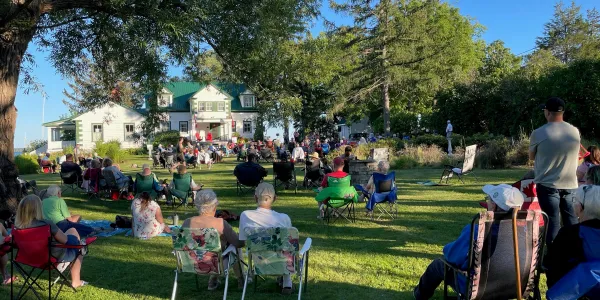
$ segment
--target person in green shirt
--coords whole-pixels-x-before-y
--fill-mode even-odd
[[[81,219],[81,215],[71,215],[68,209],[66,202],[61,198],[62,194],[61,188],[55,184],[48,187],[46,194],[49,197],[42,200],[42,209],[44,218],[53,222],[64,232],[71,228],[75,228],[81,237],[89,236],[94,230],[92,227],[79,223]]]

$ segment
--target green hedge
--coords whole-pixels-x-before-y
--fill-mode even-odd
[[[154,139],[152,143],[154,149],[157,149],[158,145],[161,144],[166,148],[170,145],[172,145],[176,146],[178,143],[180,136],[180,135],[179,131],[175,130],[170,130],[172,131],[159,132],[154,135]]]
[[[35,155],[26,154],[22,154],[15,157],[15,163],[19,172],[19,174],[34,174],[38,173],[40,169],[39,165],[37,161],[37,156]]]
[[[116,163],[122,162],[128,152],[122,149],[119,141],[114,140],[106,142],[101,141],[97,141],[95,145],[94,151],[101,157],[108,157],[112,159]]]

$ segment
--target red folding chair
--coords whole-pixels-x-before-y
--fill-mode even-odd
[[[23,284],[18,293],[16,299],[21,299],[26,295],[29,290],[33,291],[37,299],[42,299],[41,295],[35,290],[34,285],[41,290],[42,288],[36,281],[41,278],[45,271],[48,271],[48,299],[52,299],[52,286],[60,281],[60,286],[56,294],[54,299],[57,299],[64,285],[66,284],[76,291],[68,281],[67,276],[70,272],[73,263],[82,254],[80,250],[73,260],[69,262],[58,262],[51,254],[51,247],[65,248],[82,249],[96,240],[96,237],[86,238],[86,245],[57,245],[51,246],[52,238],[51,230],[49,225],[44,226],[24,229],[12,229],[12,253],[11,276],[14,276],[14,267],[23,276]],[[52,270],[57,270],[58,277],[52,282]],[[67,263],[66,268],[61,272],[58,267],[62,263]],[[15,299],[13,296],[13,284],[11,281],[11,299]],[[31,268],[28,272],[26,268]],[[40,271],[36,274],[36,270]]]

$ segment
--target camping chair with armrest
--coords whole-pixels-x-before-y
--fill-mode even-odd
[[[256,188],[263,180],[263,175],[260,168],[254,166],[250,166],[243,164],[236,167],[238,170],[238,175],[236,175],[237,182],[236,185],[236,192],[238,196],[253,192]]]
[[[102,175],[105,181],[106,185],[105,189],[109,192],[109,197],[106,199],[110,199],[112,195],[111,196],[112,192],[118,192],[119,196],[128,191],[128,185],[126,185],[122,187],[119,186],[114,174],[111,170],[104,169],[103,171],[102,169]]]
[[[191,184],[192,180],[192,174],[190,173],[181,174],[177,173],[173,173],[173,188],[171,188],[170,192],[173,197],[179,200],[179,202],[176,207],[174,199],[173,198],[172,204],[173,208],[178,208],[182,206],[186,209],[188,205],[193,205],[193,192]],[[187,200],[190,199],[190,201]]]
[[[85,171],[84,175],[84,179],[89,180],[88,188],[87,189],[87,193],[90,198],[91,199],[95,198],[100,199],[100,191],[101,191],[103,187],[101,185],[102,174],[102,170],[99,168],[90,168]]]
[[[439,182],[440,183],[445,180],[446,185],[448,183],[449,179],[456,175],[460,181],[464,184],[463,176],[472,175],[477,179],[473,172],[474,165],[477,148],[477,145],[472,145],[465,148],[465,156],[463,160],[461,168],[451,165],[444,165],[444,170]]]
[[[81,185],[83,182],[81,177],[77,175],[75,171],[68,172],[64,172],[61,170],[59,174],[61,179],[62,184],[61,185],[62,190],[66,192],[66,191],[70,189],[73,192],[80,190]]]
[[[397,188],[395,182],[395,172],[393,171],[387,174],[373,173],[373,182],[375,189],[374,193],[368,196],[368,201],[366,206],[367,210],[372,211],[371,216],[371,220],[373,220],[375,214],[374,209],[377,208],[379,212],[377,220],[379,220],[386,215],[390,216],[393,219],[398,216],[397,201]]]
[[[174,154],[171,152],[166,152],[164,156],[164,161],[165,159],[164,166],[166,168],[171,169],[174,163]]]
[[[161,163],[161,157],[159,152],[155,152],[152,156],[153,162],[153,168],[162,167],[164,168],[164,164]]]
[[[600,261],[590,261],[588,262],[580,263],[566,274],[547,291],[546,298],[550,300],[589,299],[600,299]]]
[[[323,189],[316,197],[317,201],[323,202],[324,208],[324,221],[327,223],[334,223],[338,219],[342,218],[349,222],[353,223],[356,221],[355,208],[355,203],[358,202],[358,195],[355,188],[350,185],[351,179],[351,175],[340,178],[328,177],[328,187]]]
[[[288,188],[293,186],[296,194],[297,192],[297,184],[296,175],[295,171],[294,164],[290,162],[273,162],[273,179],[274,183],[273,184],[276,191],[278,187],[282,187]]]
[[[545,242],[546,229],[539,226],[541,220],[547,223],[548,218],[545,213],[537,211],[525,211],[512,209],[508,212],[483,212],[475,216],[471,223],[471,241],[468,256],[468,270],[462,270],[445,261],[444,299],[448,299],[448,288],[449,284],[457,293],[457,299],[520,299],[524,298],[535,299],[542,299],[538,285]]]
[[[247,237],[246,242],[246,254],[248,261],[248,266],[246,278],[252,274],[254,275],[254,289],[256,293],[257,281],[257,276],[270,276],[297,275],[299,279],[298,298],[300,300],[302,295],[303,285],[306,292],[308,273],[308,266],[309,252],[311,247],[312,241],[310,237],[306,239],[302,248],[299,248],[299,237],[298,230],[293,227],[288,228],[280,227],[264,228],[266,227],[246,227],[245,232]],[[245,298],[247,288],[248,280],[245,280],[242,296],[242,300]]]
[[[14,268],[21,274],[24,280],[22,285],[17,294],[14,298],[13,285],[11,281],[11,299],[22,299],[30,289],[39,300],[43,298],[35,288],[42,289],[38,281],[46,270],[48,272],[48,299],[52,299],[52,287],[59,282],[60,285],[54,299],[57,299],[60,293],[65,285],[72,288],[74,292],[78,292],[72,287],[67,278],[71,270],[73,264],[81,254],[81,249],[85,249],[96,240],[96,237],[87,238],[84,245],[52,245],[52,236],[49,224],[44,226],[22,229],[13,228],[11,232],[12,240],[11,239],[12,253],[11,276],[14,276]],[[80,250],[72,261],[58,262],[51,254],[51,247],[60,248],[71,248]],[[53,282],[52,278],[52,271],[56,271],[59,275]],[[27,268],[31,268],[28,272]]]
[[[310,157],[306,159],[305,168],[302,169],[305,174],[303,183],[304,187],[308,189],[312,188],[316,188],[320,187],[324,176],[324,173],[320,166],[321,164],[319,159]],[[313,165],[313,160],[319,160],[318,167]]]
[[[158,196],[157,192],[154,188],[154,174],[147,175],[145,176],[139,173],[137,173],[134,187],[136,197],[137,196],[144,192],[145,192],[149,193],[152,198],[156,200]]]
[[[261,149],[259,153],[260,155],[260,159],[266,162],[273,162],[274,160],[273,155],[270,149],[266,147],[265,147]]]
[[[172,293],[171,300],[175,300],[177,291],[178,279],[180,273],[191,273],[195,274],[196,284],[197,289],[200,290],[198,282],[198,276],[225,275],[225,286],[223,299],[226,299],[228,290],[229,278],[229,272],[236,262],[241,267],[241,261],[237,256],[237,251],[231,246],[223,252],[221,248],[220,236],[218,232],[215,228],[181,228],[173,231],[172,236],[174,250],[174,254],[177,260],[177,267],[175,271],[175,278]],[[224,256],[228,257],[228,264],[224,266]]]
[[[51,166],[49,165],[45,165],[43,160],[39,158],[38,157],[37,161],[40,168],[42,172],[42,173],[46,174],[51,173]]]

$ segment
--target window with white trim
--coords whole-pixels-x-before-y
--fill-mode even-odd
[[[204,102],[198,102],[198,111],[206,111],[206,103]]]
[[[161,107],[171,107],[172,105],[172,95],[168,94],[163,94],[159,95],[157,100],[158,102],[158,106]]]
[[[103,125],[101,124],[92,124],[92,141],[94,142],[103,140]]]
[[[52,128],[51,131],[51,141],[62,141],[61,136],[61,129],[59,128]]]
[[[218,105],[218,111],[225,111],[225,103],[223,102],[219,102]]]
[[[167,131],[171,130],[170,126],[170,122],[168,121],[164,122],[161,122],[160,125],[160,131]]]
[[[213,111],[213,104],[212,102],[208,102],[205,104],[206,110],[207,111]]]
[[[243,121],[243,133],[251,133],[252,131],[252,121]]]
[[[253,95],[243,95],[242,98],[242,107],[254,107],[255,105],[255,96]]]
[[[127,123],[129,124],[124,124],[124,140],[127,141],[133,141],[133,136],[135,132],[135,124],[131,123]]]
[[[179,124],[179,131],[182,133],[188,133],[188,122],[186,121],[180,121]]]

